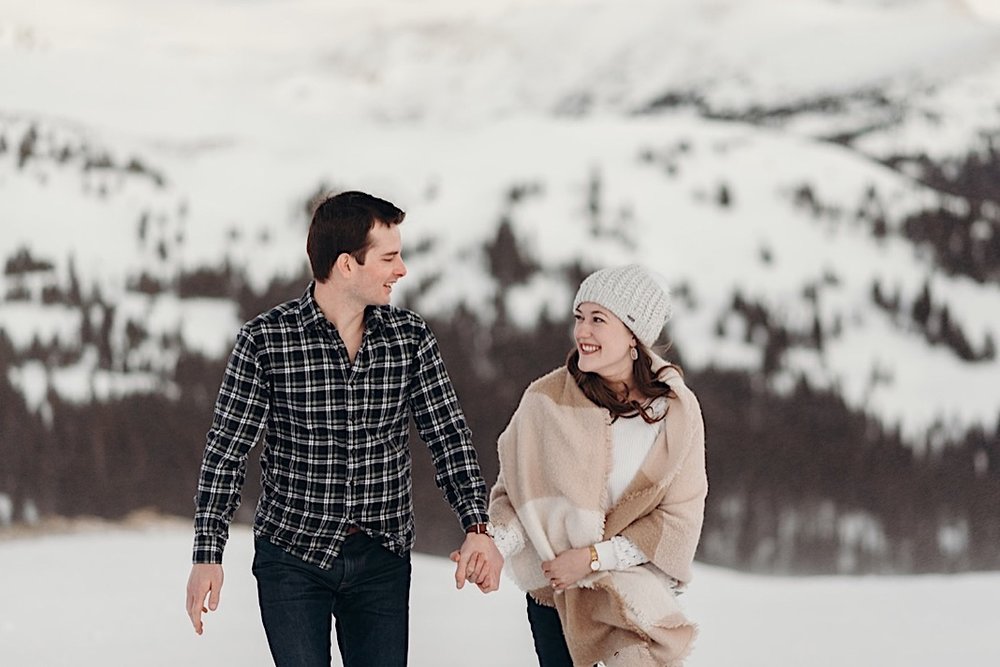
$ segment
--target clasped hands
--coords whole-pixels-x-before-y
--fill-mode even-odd
[[[499,590],[501,573],[504,564],[504,560],[491,537],[484,534],[468,533],[460,549],[452,552],[450,556],[451,560],[456,563],[455,579],[457,588],[462,589],[466,581],[474,582],[484,594]]]
[[[555,592],[561,592],[572,586],[592,572],[590,567],[591,559],[589,547],[566,550],[554,559],[542,562],[542,572]],[[481,551],[470,552],[463,566],[462,551],[453,551],[450,559],[457,563],[456,572],[456,586],[461,589],[466,580],[477,584],[483,593],[488,593],[498,589],[500,574],[503,564],[503,557],[497,552],[498,565],[494,566],[488,555]],[[485,539],[489,541],[493,551],[497,550],[491,539],[485,536],[475,534],[467,536],[463,549],[469,544],[469,538]]]

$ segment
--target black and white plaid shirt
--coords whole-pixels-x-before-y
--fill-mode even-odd
[[[364,338],[353,365],[335,327],[327,321],[314,300],[312,283],[300,299],[287,302],[243,325],[223,378],[202,464],[196,497],[194,563],[221,563],[229,525],[239,504],[249,451],[266,428],[262,454],[262,494],[255,513],[254,532],[308,562],[329,570],[351,525],[357,525],[400,555],[412,548],[414,536],[411,491],[411,463],[408,440],[410,414],[432,455],[436,482],[465,527],[487,521],[486,492],[469,431],[433,335],[423,320],[413,312],[389,306],[367,308]]]

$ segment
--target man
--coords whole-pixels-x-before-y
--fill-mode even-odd
[[[217,608],[223,580],[222,557],[231,519],[238,506],[248,453],[263,432],[262,491],[254,519],[255,553],[253,566],[263,624],[276,666],[330,665],[331,614],[336,620],[338,646],[346,667],[406,665],[410,568],[413,529],[408,428],[411,414],[432,455],[436,481],[468,533],[459,551],[455,579],[459,589],[467,578],[487,593],[498,588],[503,560],[487,532],[486,491],[469,432],[431,330],[417,314],[388,305],[393,285],[406,274],[398,226],[406,214],[391,203],[361,192],[346,192],[326,199],[314,212],[306,245],[314,280],[301,298],[282,304],[242,326],[220,389],[200,473],[196,503],[193,565],[187,588],[187,609],[196,632],[202,634],[202,613]]]

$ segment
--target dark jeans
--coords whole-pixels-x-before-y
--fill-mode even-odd
[[[361,532],[348,537],[331,570],[326,570],[305,562],[263,539],[256,538],[253,573],[257,580],[259,602],[263,624],[276,667],[329,667],[331,662],[331,617],[336,618],[337,640],[344,667],[401,667],[406,665],[408,640],[408,606],[411,571],[410,557],[400,558]]]
[[[540,667],[573,667],[573,663],[566,643],[558,613],[555,609],[538,604],[528,594],[527,599],[527,614]]]

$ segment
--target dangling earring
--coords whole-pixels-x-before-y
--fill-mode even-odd
[[[634,361],[638,360],[638,355],[639,357],[637,350],[635,346],[630,346],[630,352],[629,352],[631,360]]]

